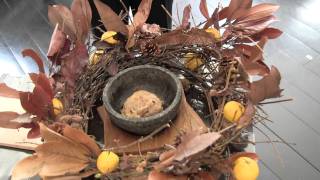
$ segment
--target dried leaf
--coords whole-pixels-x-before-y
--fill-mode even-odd
[[[255,109],[252,103],[250,102],[252,101],[248,101],[244,112],[243,114],[240,118],[238,122],[237,128],[239,129],[248,125],[251,123],[255,114]]]
[[[133,22],[135,29],[139,29],[147,20],[149,16],[151,8],[152,2],[152,0],[141,0],[140,4],[137,11],[134,16],[133,18]]]
[[[255,62],[263,58],[263,50],[264,46],[268,40],[269,39],[265,36],[266,37],[262,37],[260,41],[256,44],[258,45],[253,46],[253,48],[251,50],[251,54],[249,60],[251,62]]]
[[[48,10],[48,17],[50,22],[52,26],[56,26],[56,24],[59,24],[59,26],[65,34],[69,35],[69,36],[72,40],[76,40],[76,35],[77,31],[74,23],[73,16],[71,12],[68,8],[63,5],[49,5]]]
[[[65,125],[62,132],[63,136],[67,137],[68,138],[74,142],[78,143],[82,145],[88,149],[93,154],[94,154],[96,158],[101,152],[100,148],[99,147],[96,142],[85,133],[82,131],[71,127],[67,125]]]
[[[39,174],[41,176],[56,176],[74,173],[77,173],[86,167],[87,167],[90,161],[88,156],[78,146],[74,146],[70,144],[66,144],[60,141],[54,141],[43,144],[39,145],[35,150],[39,158],[43,160],[44,164]]]
[[[48,57],[52,57],[56,55],[63,47],[65,43],[66,39],[66,37],[64,33],[60,30],[59,31],[59,26],[60,25],[56,24],[55,28],[51,37],[51,38],[47,54]]]
[[[23,57],[29,56],[30,57],[35,61],[38,66],[40,74],[41,73],[45,73],[44,68],[43,62],[39,55],[33,50],[31,49],[24,49],[22,52]]]
[[[29,76],[31,80],[32,80],[35,85],[39,85],[45,92],[49,97],[51,100],[54,96],[53,92],[49,78],[43,73],[35,74],[37,73],[29,73]]]
[[[227,20],[232,20],[234,14],[238,11],[244,9],[249,9],[252,5],[252,0],[231,0],[228,7]]]
[[[199,7],[200,11],[205,18],[208,19],[210,18],[208,11],[207,4],[206,0],[201,0],[200,3]]]
[[[73,50],[69,53],[69,55],[63,58],[61,68],[61,72],[64,79],[66,81],[69,88],[69,90],[72,90],[73,89],[75,85],[75,81],[77,80],[85,68],[88,63],[88,52],[86,46],[83,44],[77,44]]]
[[[216,132],[209,132],[211,133],[200,134],[202,135],[193,136],[190,140],[189,138],[185,140],[182,141],[181,144],[178,145],[175,156],[175,160],[179,161],[183,160],[183,159],[200,152],[201,151],[205,149],[211,145],[221,137],[221,134],[220,134]]]
[[[83,43],[85,42],[88,35],[91,23],[92,15],[91,8],[88,0],[73,0],[72,4],[71,5],[71,11],[73,15],[74,21],[75,26],[77,30],[77,39],[81,41]]]
[[[265,28],[265,29],[258,33],[253,35],[251,38],[252,39],[255,41],[260,41],[262,37],[267,37],[269,39],[274,39],[279,37],[283,32],[281,30],[274,28]]]
[[[33,123],[29,123],[28,126],[28,128],[31,128],[28,133],[27,136],[28,140],[29,139],[39,138],[40,136],[40,129],[38,123],[34,122]]]
[[[20,101],[23,108],[28,112],[34,115],[37,115],[38,118],[47,117],[48,117],[50,109],[51,102],[51,98],[50,97],[40,85],[36,84],[34,89],[32,93],[28,92],[20,92]]]
[[[219,11],[218,14],[218,19],[219,21],[224,19],[228,17],[229,7],[225,7]]]
[[[194,28],[187,32],[185,32],[182,30],[175,30],[164,34],[154,39],[153,43],[157,44],[160,47],[171,46],[184,44],[185,45],[192,45],[196,44],[201,45],[213,45],[215,41],[214,37],[212,36],[208,33],[203,30]]]
[[[10,98],[19,98],[19,91],[16,90],[7,86],[5,83],[0,83],[0,96],[2,96]]]
[[[11,179],[13,180],[28,179],[38,174],[40,171],[43,165],[43,161],[39,159],[37,155],[33,155],[23,159],[16,164],[12,172],[12,174]]]
[[[277,18],[275,16],[271,15],[261,19],[259,19],[255,21],[251,21],[242,23],[239,23],[233,26],[237,30],[241,30],[245,33],[242,34],[249,35],[256,34],[256,33],[261,31],[265,29],[267,27],[272,23],[277,21]]]
[[[186,6],[185,7],[183,11],[183,15],[181,27],[184,29],[186,29],[189,25],[190,16],[191,12],[191,5],[189,4]]]
[[[31,123],[32,121],[31,114],[29,113],[25,113],[21,114],[17,117],[11,120],[11,122],[22,123]]]
[[[15,122],[11,121],[19,117],[20,115],[18,113],[14,112],[0,112],[0,127],[4,128],[8,128],[15,129],[20,128],[22,124],[17,122]]]
[[[278,10],[279,6],[279,5],[272,4],[268,3],[261,3],[263,4],[259,4],[255,6],[254,6],[246,11],[246,13],[242,14],[244,15],[236,20],[239,22],[248,22],[253,21],[267,17],[271,15],[276,11]]]
[[[119,71],[119,64],[118,66],[117,62],[114,61],[110,62],[110,63],[107,68],[107,72],[112,76],[116,75]]]
[[[103,3],[99,0],[94,0],[94,2],[101,18],[102,22],[106,28],[107,29],[110,31],[113,31],[122,33],[124,35],[128,35],[128,30],[126,26],[122,21],[120,17],[107,5]]]
[[[247,59],[241,59],[240,63],[246,72],[250,75],[255,75],[264,76],[268,74],[269,74],[270,70],[268,66],[261,60],[260,60],[253,62],[252,62]]]
[[[271,68],[270,74],[262,78],[261,80],[255,81],[252,83],[251,84],[250,88],[249,97],[253,104],[257,104],[262,101],[268,98],[280,97],[282,90],[279,86],[280,84],[281,77],[279,72],[277,68],[273,66]]]

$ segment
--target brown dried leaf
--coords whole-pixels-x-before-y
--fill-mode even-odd
[[[71,5],[71,11],[73,15],[74,21],[75,26],[77,30],[77,39],[81,41],[83,43],[86,41],[89,31],[91,23],[92,15],[91,8],[88,0],[73,0],[72,4]]]
[[[270,71],[269,67],[261,60],[260,60],[253,62],[252,62],[247,59],[241,59],[241,61],[240,62],[245,71],[250,75],[256,75],[263,76],[267,75]]]
[[[69,35],[72,40],[76,40],[76,35],[77,31],[74,23],[73,16],[70,10],[71,9],[69,9],[63,5],[49,5],[48,10],[48,17],[50,22],[52,26],[56,26],[56,24],[59,24],[59,27],[61,27],[63,32],[68,35]]]
[[[259,4],[255,6],[254,6],[246,11],[243,15],[243,16],[237,19],[238,22],[246,22],[255,21],[259,19],[261,19],[267,17],[271,15],[276,11],[278,10],[279,6],[280,5],[277,5],[269,3],[261,3],[263,4]]]
[[[219,21],[224,19],[228,17],[229,7],[225,7],[219,11],[218,14],[218,19]]]
[[[43,161],[40,159],[39,159],[37,155],[33,155],[23,159],[16,164],[12,172],[12,175],[11,179],[13,180],[28,179],[38,174],[40,171],[43,165]]]
[[[39,158],[43,160],[44,164],[39,174],[41,176],[58,176],[73,173],[77,173],[86,167],[87,167],[90,161],[89,157],[84,152],[79,146],[72,145],[71,143],[66,144],[62,141],[51,141],[53,142],[48,142],[44,144],[39,145],[35,150]]]
[[[201,45],[213,45],[215,41],[214,37],[205,31],[200,29],[192,28],[190,31],[186,32],[180,29],[171,31],[171,32],[166,33],[154,39],[153,43],[157,44],[160,47],[171,46],[184,44],[182,45],[192,45],[196,44]]]
[[[135,27],[135,29],[139,29],[147,20],[149,16],[151,8],[152,2],[154,0],[141,0],[140,4],[137,11],[134,16],[133,19],[133,23]]]
[[[233,17],[236,12],[244,9],[249,9],[252,5],[252,0],[231,0],[228,7],[227,20],[233,20],[231,19],[235,17]]]
[[[74,142],[78,143],[82,145],[88,149],[93,154],[94,154],[96,158],[101,152],[101,151],[99,147],[96,142],[85,133],[83,131],[73,128],[72,129],[69,125],[65,125],[62,132],[63,136],[64,136],[73,141]]]
[[[16,122],[11,121],[17,118],[19,118],[20,115],[18,113],[14,112],[0,112],[0,127],[5,128],[15,129],[20,128],[22,124],[17,122]]]
[[[58,53],[63,47],[65,43],[66,39],[66,37],[64,33],[60,30],[59,31],[59,26],[60,25],[56,24],[55,28],[51,37],[51,38],[47,54],[48,57],[52,57]]]
[[[200,152],[201,151],[205,149],[211,145],[221,137],[221,134],[220,134],[216,132],[209,132],[211,133],[207,133],[191,137],[192,138],[187,138],[182,140],[181,144],[179,144],[176,150],[175,157],[174,159],[178,161],[184,160],[183,159]]]
[[[94,2],[101,18],[102,22],[106,28],[107,29],[110,31],[120,32],[121,33],[124,35],[128,35],[128,30],[126,26],[122,21],[120,17],[107,5],[103,3],[99,0],[94,0]]]
[[[255,34],[263,30],[267,27],[272,23],[278,21],[276,17],[272,15],[271,15],[255,21],[251,21],[242,23],[239,23],[233,26],[237,30],[241,30],[245,33],[242,34],[249,35]]]
[[[52,99],[54,96],[50,81],[48,77],[43,73],[35,74],[37,73],[29,73],[29,76],[31,80],[32,80],[35,85],[39,85],[45,92],[49,97],[50,98]]]
[[[183,11],[183,15],[181,27],[184,29],[186,29],[189,25],[190,16],[191,12],[191,5],[189,4],[186,6],[185,7]]]
[[[281,79],[281,76],[277,68],[273,66],[271,68],[270,74],[262,78],[261,80],[255,81],[252,84],[251,82],[250,88],[249,97],[253,104],[257,104],[262,101],[268,98],[280,97],[281,95],[282,89],[279,87]]]
[[[24,49],[22,52],[23,57],[29,56],[30,57],[31,57],[38,66],[40,74],[41,73],[45,73],[44,68],[43,62],[39,55],[33,50],[31,49]]]
[[[256,44],[258,45],[253,46],[253,48],[251,50],[251,54],[249,60],[251,62],[255,62],[263,58],[263,50],[264,46],[268,40],[269,39],[265,36],[263,37],[262,37],[260,41]]]
[[[31,128],[28,133],[27,136],[28,140],[29,139],[39,138],[40,136],[40,131],[39,124],[37,122],[33,122],[28,124],[27,123],[27,128]],[[25,127],[24,125],[23,127]]]
[[[201,0],[200,3],[199,7],[200,11],[205,18],[208,19],[210,18],[207,6],[207,4],[206,0]]]
[[[283,32],[280,30],[276,28],[265,28],[265,29],[258,33],[253,35],[251,38],[255,41],[260,41],[261,38],[265,36],[266,37],[269,39],[274,39],[279,37]]]
[[[255,114],[255,109],[252,103],[250,102],[252,101],[248,101],[244,112],[243,115],[242,115],[237,123],[237,128],[239,129],[248,125],[251,123]]]
[[[170,174],[154,171],[156,170],[154,170],[150,172],[148,176],[148,180],[186,180],[189,178],[186,176],[175,176]]]
[[[19,91],[16,90],[7,86],[5,83],[0,83],[0,96],[2,96],[10,98],[19,98]]]

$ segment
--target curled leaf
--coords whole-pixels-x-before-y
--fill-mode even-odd
[[[281,77],[281,76],[277,68],[273,66],[271,68],[270,74],[269,74],[261,79],[252,83],[251,82],[250,88],[249,97],[253,104],[257,104],[262,101],[268,98],[280,97],[282,90],[279,86],[280,85]]]
[[[30,57],[35,61],[38,66],[40,74],[41,73],[45,73],[44,68],[43,62],[39,55],[33,50],[31,49],[24,49],[22,52],[23,57],[29,56]]]
[[[202,15],[207,19],[211,18],[210,17],[208,11],[207,4],[206,0],[201,0],[200,3],[199,8]]]
[[[35,85],[39,85],[45,92],[49,97],[51,100],[54,96],[53,92],[49,78],[43,73],[36,74],[34,73],[29,73],[30,78]]]
[[[16,90],[7,86],[5,83],[0,83],[0,96],[2,96],[10,98],[19,98],[19,91]]]
[[[63,5],[49,5],[48,10],[48,17],[50,22],[52,26],[56,26],[56,24],[59,24],[59,27],[61,27],[62,31],[69,36],[72,40],[76,40],[76,35],[77,31],[74,23],[73,16],[69,8],[68,8]]]
[[[28,179],[32,177],[37,175],[40,171],[43,165],[43,161],[40,159],[39,159],[37,155],[33,155],[23,159],[17,163],[12,172],[11,180],[15,180]]]
[[[94,0],[96,7],[101,18],[103,24],[109,31],[113,31],[122,33],[124,35],[128,35],[128,30],[126,26],[122,21],[120,17],[107,5],[103,3],[99,0]]]
[[[47,54],[48,57],[52,57],[58,53],[63,47],[65,43],[66,39],[66,37],[64,33],[60,30],[59,31],[59,26],[60,25],[56,24],[55,28],[51,37],[51,38]]]

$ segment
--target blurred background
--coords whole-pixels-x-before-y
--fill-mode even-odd
[[[286,97],[292,97],[294,101],[262,106],[273,122],[267,125],[289,143],[311,163],[320,169],[320,52],[320,0],[254,0],[252,4],[263,3],[275,3],[281,5],[276,15],[280,21],[272,24],[284,32],[278,39],[269,41],[265,48],[265,57],[267,64],[277,66],[282,74],[282,80],[281,87],[286,90],[282,94]],[[21,51],[26,48],[33,48],[42,58],[46,66],[50,66],[46,56],[53,27],[49,24],[47,16],[47,4],[60,3],[69,5],[72,0],[58,0],[54,1],[44,0],[0,0],[0,82],[9,76],[22,76],[30,72],[37,72],[37,66],[32,61],[22,57]],[[260,156],[260,162],[261,174],[259,179],[266,180],[277,179],[300,180],[320,180],[320,174],[273,134],[264,127],[254,128],[256,140],[256,151]],[[26,154],[15,150],[0,147],[0,179],[7,179],[13,165]],[[173,0],[172,15],[174,19],[181,18],[183,9],[187,4],[191,4],[193,17],[196,23],[205,21],[198,9],[200,0]],[[209,11],[211,13],[220,1],[224,7],[228,5],[229,1],[207,0]],[[273,145],[267,142],[269,138],[274,141]]]

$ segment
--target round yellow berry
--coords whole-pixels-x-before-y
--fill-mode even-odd
[[[114,36],[118,33],[114,31],[108,31],[104,33],[103,33],[101,37],[101,41],[104,41],[110,44],[117,44],[119,41],[115,39],[114,40]]]
[[[220,40],[221,38],[220,32],[216,29],[214,28],[209,28],[205,30],[206,32],[211,34],[214,38],[216,40]]]
[[[203,64],[203,60],[195,55],[194,53],[187,53],[184,57],[184,59],[183,57],[185,67],[193,71],[194,71],[200,66]]]
[[[237,122],[244,112],[245,108],[244,107],[241,103],[234,101],[228,101],[224,106],[223,112],[224,116],[225,119],[231,122]]]
[[[119,159],[118,155],[110,151],[104,151],[102,152],[101,152],[97,159],[97,162],[96,162],[98,170],[103,174],[105,174],[109,173],[113,171],[117,168],[119,163]]]
[[[100,60],[104,52],[104,50],[96,50],[96,51],[91,53],[89,59],[90,64],[93,65],[97,64]]]
[[[258,178],[259,174],[259,168],[258,163],[257,161],[247,157],[240,157],[234,162],[233,173],[233,174],[236,179],[237,180],[255,180]]]
[[[58,115],[62,112],[64,107],[63,106],[62,102],[57,98],[53,98],[52,101],[53,111],[55,113],[53,114],[57,116]]]

